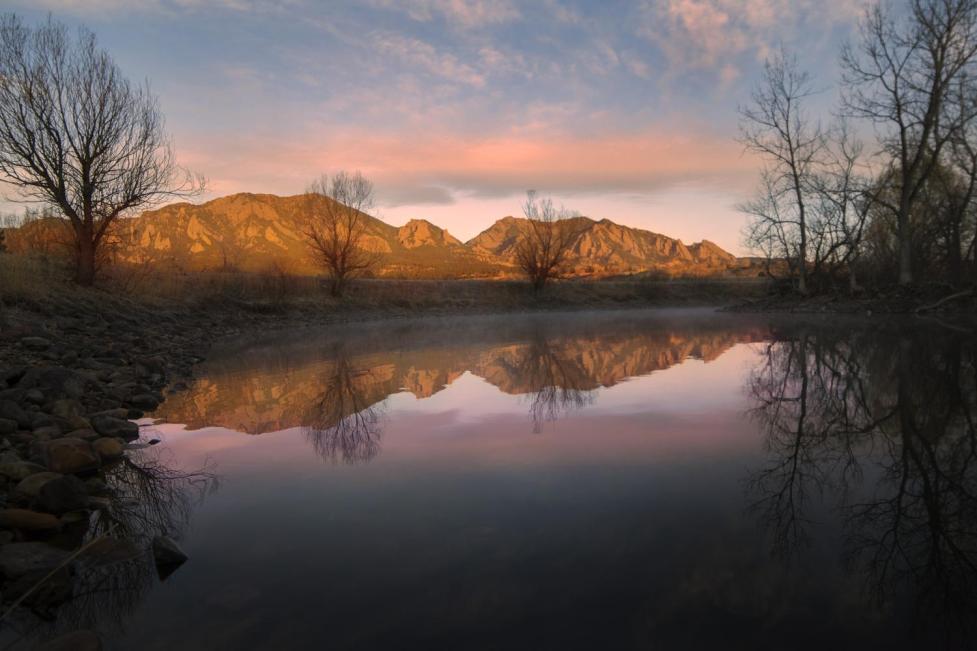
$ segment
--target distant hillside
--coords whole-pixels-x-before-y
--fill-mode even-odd
[[[262,271],[278,266],[293,273],[310,274],[319,272],[303,235],[309,224],[306,214],[308,197],[303,195],[286,197],[242,193],[221,198],[199,205],[179,203],[148,212],[130,221],[136,248],[124,256],[134,262],[150,258],[190,269],[232,268],[250,271]],[[377,275],[416,278],[439,277],[493,276],[499,272],[498,267],[481,260],[446,231],[424,220],[412,220],[399,229],[364,213],[368,226],[364,247],[381,254],[382,264]]]
[[[240,193],[196,205],[179,202],[120,222],[117,256],[124,261],[136,263],[156,263],[187,270],[236,269],[255,272],[279,269],[298,274],[319,273],[303,234],[308,226],[308,195],[284,197],[265,194]],[[529,222],[524,218],[504,217],[465,244],[427,220],[415,219],[398,228],[366,214],[368,225],[365,247],[380,254],[381,262],[375,274],[381,277],[422,278],[512,277],[518,275],[514,254]],[[686,246],[679,240],[648,231],[623,226],[605,219],[599,221],[577,216],[575,226],[579,232],[568,260],[570,275],[595,277],[657,273],[698,276],[735,275],[755,275],[762,267],[755,261],[736,257],[707,240]],[[13,232],[10,238],[14,250],[39,239],[35,234]]]

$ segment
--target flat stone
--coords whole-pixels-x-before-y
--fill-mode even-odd
[[[60,520],[56,517],[50,514],[38,512],[26,509],[4,509],[0,511],[0,526],[27,531],[43,531],[56,530],[60,528]]]
[[[96,632],[89,630],[79,630],[64,634],[59,636],[37,647],[36,651],[101,651],[103,647]]]
[[[63,563],[70,556],[69,552],[42,542],[15,542],[0,547],[0,573],[9,578],[16,578],[30,573],[51,571]]]
[[[36,336],[31,336],[27,337],[23,337],[20,341],[21,345],[30,350],[35,351],[41,351],[46,350],[52,346],[52,342],[42,337]]]
[[[69,438],[65,437],[51,441],[45,446],[45,454],[48,468],[54,472],[69,474],[80,473],[96,470],[100,467],[99,457],[89,442],[78,438]]]

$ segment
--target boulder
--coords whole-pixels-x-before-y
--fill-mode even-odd
[[[52,513],[59,514],[88,508],[88,497],[86,485],[78,478],[73,475],[65,475],[58,479],[47,482],[41,488],[35,501],[35,506],[40,509]]]
[[[77,438],[61,438],[50,441],[45,447],[45,455],[48,468],[54,472],[69,474],[86,472],[97,470],[100,466],[99,456],[88,441]]]
[[[84,482],[72,475],[64,475],[53,472],[41,472],[30,476],[18,483],[15,489],[15,493],[19,498],[28,502],[34,507],[49,513],[59,514],[88,507],[88,494]]]
[[[16,578],[31,573],[50,572],[66,561],[70,554],[66,551],[42,542],[15,542],[0,547],[0,573],[9,578]]]
[[[110,460],[111,459],[117,459],[123,456],[125,448],[124,442],[118,438],[110,437],[104,437],[96,439],[93,443],[92,446],[102,459]]]
[[[132,396],[129,400],[130,405],[142,411],[151,411],[157,408],[160,402],[154,395],[146,393],[136,395]]]
[[[139,437],[139,429],[137,424],[127,420],[108,415],[99,415],[91,417],[91,423],[95,431],[105,437],[117,437],[126,440],[133,440]]]
[[[26,509],[9,508],[0,510],[0,526],[25,531],[50,531],[60,529],[60,522],[58,518],[50,514],[38,512]]]

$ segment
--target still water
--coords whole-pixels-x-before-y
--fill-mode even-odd
[[[214,352],[187,389],[170,397],[143,432],[163,442],[146,452],[173,480],[159,498],[165,521],[191,559],[165,580],[143,578],[122,597],[97,599],[73,617],[100,630],[111,648],[128,649],[569,649],[833,649],[971,648],[977,590],[977,354],[973,335],[916,320],[806,321],[694,311],[646,311],[442,319],[342,326],[234,343]]]

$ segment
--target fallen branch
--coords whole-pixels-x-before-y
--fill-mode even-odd
[[[948,302],[961,298],[966,297],[973,294],[973,290],[966,290],[945,297],[932,304],[916,308],[915,313],[918,314],[932,310]]]

